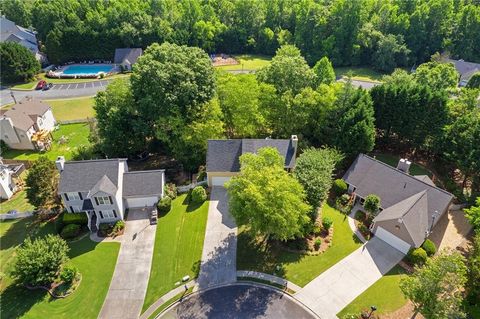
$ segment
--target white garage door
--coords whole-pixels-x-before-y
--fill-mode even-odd
[[[149,206],[155,206],[158,201],[158,197],[157,196],[154,196],[150,197],[132,198],[128,198],[126,199],[127,207],[130,208],[135,208]]]
[[[230,180],[231,177],[212,177],[212,186],[224,186],[225,183]]]
[[[381,227],[377,227],[376,231],[375,232],[375,236],[384,241],[398,250],[406,254],[410,250],[411,246],[406,242]]]

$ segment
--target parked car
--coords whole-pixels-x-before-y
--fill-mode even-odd
[[[44,85],[42,89],[44,91],[48,90],[54,85],[51,83],[47,83],[49,84]]]
[[[155,209],[153,209],[151,213],[150,220],[150,224],[153,225],[157,224],[158,215],[157,214],[157,210]]]
[[[47,83],[45,80],[42,80],[38,82],[36,88],[36,90],[42,90],[44,87],[45,85],[46,87]]]

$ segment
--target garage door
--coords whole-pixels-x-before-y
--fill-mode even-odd
[[[126,198],[126,203],[128,208],[135,208],[149,206],[155,206],[158,201],[158,197],[157,196],[153,196],[151,197],[131,198]]]
[[[375,236],[384,241],[398,250],[406,254],[410,250],[411,246],[411,245],[381,227],[378,227],[375,232]]]
[[[212,186],[224,186],[225,183],[230,180],[231,177],[212,177]]]

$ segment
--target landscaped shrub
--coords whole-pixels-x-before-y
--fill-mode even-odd
[[[363,235],[369,239],[370,230],[369,229],[365,224],[361,223],[358,225],[358,229],[362,235]]]
[[[336,179],[333,184],[332,190],[337,197],[342,195],[346,193],[348,189],[348,187],[346,183],[341,179]]]
[[[100,222],[99,227],[98,235],[102,237],[107,237],[112,235],[114,226],[114,223],[101,223]]]
[[[125,222],[123,220],[120,220],[116,221],[113,227],[113,230],[112,230],[114,234],[119,234],[123,229],[124,231],[125,226]]]
[[[176,185],[172,183],[167,183],[165,187],[165,196],[167,196],[171,198],[171,199],[175,199],[177,197],[177,193],[178,194]]]
[[[207,176],[207,175],[206,171],[205,166],[200,166],[197,177],[197,182],[200,182],[205,180]]]
[[[194,203],[202,203],[207,199],[207,195],[205,190],[202,186],[198,186],[194,188],[191,193],[191,201]]]
[[[365,210],[369,213],[372,214],[376,214],[378,211],[380,207],[380,199],[377,195],[373,194],[369,194],[365,199],[364,206]]]
[[[316,236],[320,235],[322,232],[322,227],[321,227],[317,225],[315,225],[313,229],[313,234]]]
[[[322,242],[320,238],[317,238],[314,243],[314,246],[317,251],[320,247]]]
[[[298,238],[290,240],[289,240],[283,243],[289,248],[295,250],[304,251],[308,250],[308,242],[304,239],[306,238]]]
[[[327,217],[323,217],[322,220],[322,224],[323,228],[327,231],[330,229],[333,224],[333,220],[331,218]]]
[[[433,256],[436,252],[436,247],[434,243],[430,240],[428,239],[422,244],[422,248],[424,249],[428,256]]]
[[[407,255],[407,260],[411,263],[415,265],[423,265],[426,261],[428,257],[427,254],[423,248],[419,247],[420,248],[412,249],[411,249]]]
[[[75,237],[79,235],[81,228],[81,226],[77,224],[69,224],[64,226],[61,232],[61,237],[65,239],[70,239]]]
[[[87,225],[88,221],[88,219],[86,213],[83,212],[79,213],[68,213],[68,212],[63,214],[62,221],[64,225],[72,224]]]
[[[78,274],[78,270],[76,267],[72,266],[65,266],[62,270],[60,274],[60,279],[66,283],[72,283],[75,278],[76,278]]]
[[[157,203],[157,209],[159,214],[164,214],[168,213],[171,209],[171,205],[172,201],[171,197],[165,196]]]

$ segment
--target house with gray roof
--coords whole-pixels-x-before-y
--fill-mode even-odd
[[[455,67],[460,76],[459,82],[459,86],[466,86],[471,77],[476,73],[480,72],[480,64],[478,63],[469,62],[462,60],[464,59],[456,60],[455,60],[447,58],[443,60],[448,63],[452,63]]]
[[[371,229],[372,233],[395,248],[406,253],[413,247],[420,247],[434,229],[438,221],[448,210],[453,198],[452,194],[436,186],[430,178],[424,175],[416,176],[409,175],[410,162],[404,159],[400,160],[396,168],[375,159],[364,154],[360,154],[353,163],[343,177],[348,186],[348,191],[354,199],[355,203],[363,204],[366,197],[371,194],[377,195],[381,201],[379,213],[374,217]]]
[[[60,178],[58,192],[67,211],[71,213],[86,212],[88,219],[88,226],[91,231],[96,231],[101,223],[109,223],[124,219],[125,209],[152,207],[163,197],[165,180],[164,170],[134,171],[128,171],[127,159],[110,159],[75,161],[66,161],[61,155],[56,161],[57,168],[60,172]]]
[[[115,51],[114,59],[114,63],[122,66],[125,70],[130,71],[131,71],[133,64],[135,64],[140,56],[143,54],[143,50],[140,48],[117,48]]]
[[[233,176],[237,175],[240,171],[240,164],[239,160],[240,156],[246,153],[256,153],[260,148],[267,147],[272,147],[276,148],[285,160],[285,169],[289,170],[294,168],[298,143],[298,139],[296,135],[292,135],[291,139],[238,139],[216,140],[208,140],[206,167],[207,177],[209,186],[222,186]]]
[[[0,18],[0,42],[14,42],[19,44],[23,46],[32,52],[37,60],[43,63],[46,59],[45,55],[41,53],[38,47],[38,43],[35,32],[26,28],[16,25],[14,22],[7,19],[2,15]]]
[[[25,99],[6,110],[0,110],[0,130],[1,134],[0,139],[4,141],[11,149],[35,150],[41,150],[49,148],[51,141],[51,132],[55,129],[56,122],[50,105],[44,101],[32,99]]]

